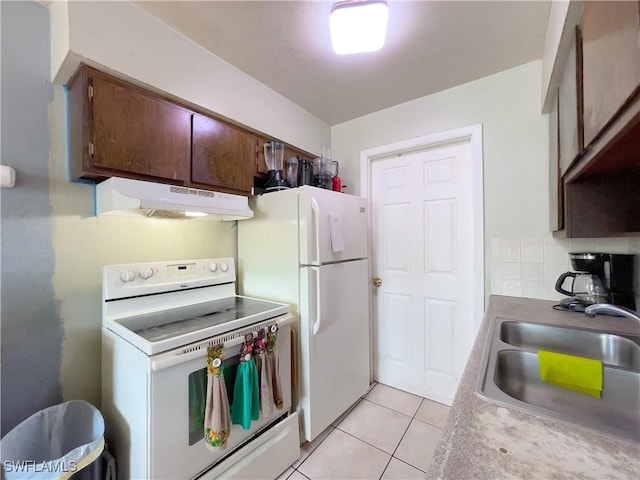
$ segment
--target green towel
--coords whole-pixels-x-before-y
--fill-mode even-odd
[[[603,386],[603,367],[601,361],[593,359],[539,350],[538,355],[541,380],[566,389],[574,391],[600,399]]]

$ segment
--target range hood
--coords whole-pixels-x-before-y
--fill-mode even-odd
[[[243,196],[179,186],[116,177],[112,177],[96,185],[96,214],[140,216],[167,218],[180,218],[199,217],[210,220],[239,220],[253,217],[253,213],[248,204],[248,198]]]

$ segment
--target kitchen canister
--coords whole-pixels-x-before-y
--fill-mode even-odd
[[[290,187],[294,188],[298,186],[298,160],[296,157],[292,157],[287,160],[286,165],[286,179]]]
[[[311,161],[305,160],[299,160],[298,167],[298,186],[307,185],[313,185],[313,165]]]

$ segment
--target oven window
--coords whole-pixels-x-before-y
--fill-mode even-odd
[[[189,402],[189,446],[193,445],[204,438],[204,422],[207,388],[207,371],[206,367],[190,373],[188,378]],[[229,405],[233,403],[233,388],[238,365],[237,355],[223,361],[223,376],[225,383]]]

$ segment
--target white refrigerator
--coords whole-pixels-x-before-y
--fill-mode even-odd
[[[367,233],[368,225],[365,199],[358,197],[308,186],[269,193],[254,197],[249,201],[255,216],[251,219],[238,222],[238,272],[240,294],[289,303],[297,319],[295,329],[298,373],[294,380],[294,402],[300,415],[302,436],[311,442],[368,390],[370,375],[370,342],[368,250]]]

